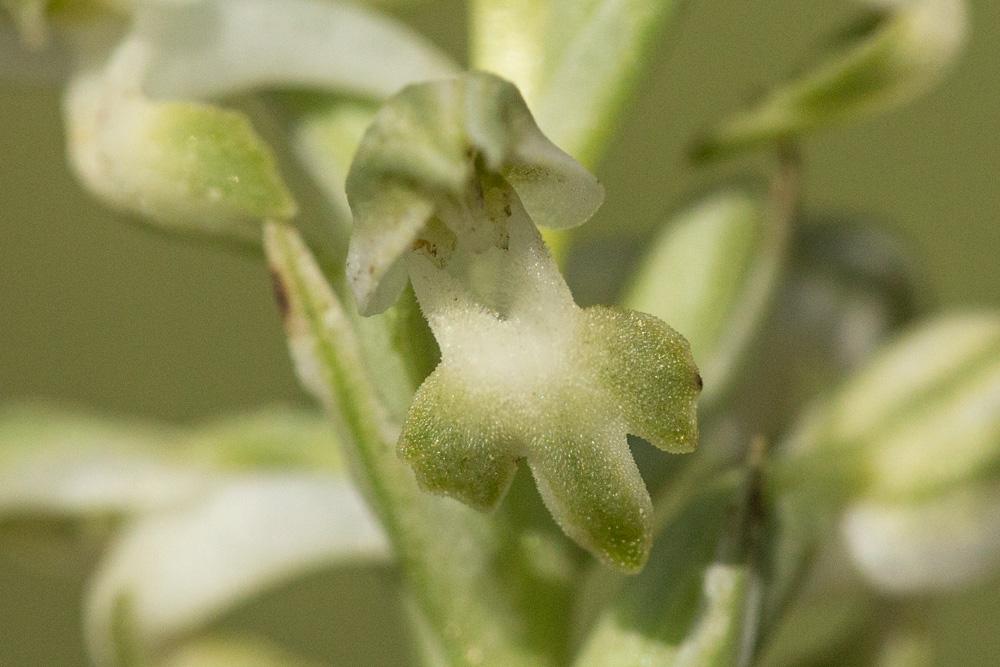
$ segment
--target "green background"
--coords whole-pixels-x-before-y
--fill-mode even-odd
[[[287,361],[281,328],[261,262],[225,251],[160,237],[101,208],[79,189],[65,166],[57,89],[21,82],[0,83],[0,400],[39,398],[65,401],[107,413],[138,414],[179,422],[274,402],[303,402]],[[1000,306],[1000,78],[1000,2],[972,1],[973,37],[964,57],[944,85],[908,108],[820,135],[805,143],[805,205],[810,212],[863,216],[880,222],[905,238],[924,274],[925,297],[938,308]],[[606,300],[615,294],[621,275],[592,267],[610,255],[625,268],[642,239],[696,192],[737,173],[760,171],[759,158],[698,172],[685,162],[684,149],[694,134],[793,70],[855,8],[839,0],[727,2],[690,2],[658,46],[655,61],[599,173],[608,191],[607,204],[583,231],[570,279],[583,301]],[[240,610],[229,622],[282,633],[293,644],[351,665],[361,633],[378,643],[367,656],[375,665],[400,662],[398,610],[385,575],[373,571],[360,579],[318,576],[270,596],[262,608]],[[68,565],[40,575],[37,567],[0,553],[0,666],[83,664],[78,613],[83,568]],[[996,584],[934,603],[934,621],[950,639],[945,664],[994,664],[1000,645]],[[457,55],[464,51],[463,2],[436,2],[404,12],[420,29]],[[330,598],[346,598],[353,614],[331,608]],[[306,620],[291,634],[280,620],[292,616]],[[380,619],[374,638],[362,628],[370,619]]]

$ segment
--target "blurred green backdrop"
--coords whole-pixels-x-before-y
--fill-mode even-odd
[[[0,87],[0,400],[39,398],[67,401],[103,412],[137,414],[181,422],[267,403],[303,401],[286,359],[283,336],[261,263],[220,250],[163,238],[108,213],[79,189],[64,164],[58,90],[9,81]],[[818,213],[863,214],[903,235],[925,273],[928,300],[938,307],[1000,305],[1000,51],[1000,2],[972,0],[972,43],[952,76],[932,94],[904,110],[818,136],[806,144],[806,209]],[[687,165],[683,150],[694,134],[786,74],[855,9],[841,0],[730,2],[691,1],[659,47],[656,60],[600,171],[609,196],[597,219],[582,229],[570,279],[584,302],[612,298],[620,275],[587,269],[614,244],[624,260],[680,204],[715,181],[760,165],[755,159],[698,172]],[[83,580],[80,567],[67,567],[57,576],[39,575],[8,554],[0,554],[0,666],[85,664],[80,639],[78,606]],[[290,614],[309,621],[287,640],[318,655],[339,656],[338,664],[348,664],[366,621],[399,614],[385,576],[373,572],[357,581],[318,576],[275,595],[263,608],[240,611],[237,625],[275,628]],[[936,622],[950,636],[945,664],[993,664],[1000,653],[1000,584],[934,604]],[[449,0],[404,9],[402,16],[460,58],[465,46],[462,3]],[[373,664],[397,664],[404,660],[396,624],[379,624]],[[335,613],[328,601],[345,595],[358,613]]]

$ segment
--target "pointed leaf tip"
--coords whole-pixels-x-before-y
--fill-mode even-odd
[[[965,0],[910,0],[886,3],[857,31],[815,70],[776,89],[752,107],[732,117],[710,132],[691,149],[696,160],[707,160],[795,138],[817,129],[897,107],[916,99],[938,84],[959,56],[967,38],[967,9]]]

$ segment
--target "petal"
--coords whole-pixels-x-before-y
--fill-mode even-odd
[[[346,191],[354,220],[347,260],[347,277],[360,310],[365,316],[381,312],[395,300],[405,285],[405,275],[400,272],[398,261],[410,249],[433,212],[435,198],[446,192],[460,192],[470,175],[461,130],[460,108],[454,84],[444,82],[409,87],[383,106],[362,138],[346,180]],[[381,284],[388,276],[394,278],[387,286]]]
[[[586,0],[480,0],[470,5],[471,53],[474,66],[496,72],[518,85],[547,133],[565,149],[588,165],[594,164],[607,145],[643,68],[651,59],[648,52],[662,42],[663,24],[672,17],[677,17],[683,4],[675,0]]]
[[[956,378],[966,376],[969,369],[982,369],[988,361],[1000,357],[1000,314],[986,311],[947,314],[915,326],[886,348],[848,383],[839,394],[832,410],[830,439],[847,442],[864,439],[884,428],[884,424],[909,410],[917,396],[931,396],[951,387]]]
[[[789,482],[799,491],[810,493],[823,488],[823,502],[832,507],[854,493],[868,498],[900,503],[920,501],[990,475],[1000,459],[1000,317],[991,312],[949,313],[918,325],[893,342],[844,384],[840,391],[805,414],[781,451],[789,473]],[[833,479],[835,484],[821,482]]]
[[[644,566],[651,544],[651,500],[627,444],[624,428],[577,397],[569,396],[547,401],[546,428],[537,433],[531,443],[528,461],[545,504],[565,533],[599,558],[628,572],[636,572]]]
[[[354,206],[354,224],[346,264],[346,274],[360,313],[367,316],[382,312],[396,302],[406,285],[407,277],[402,258],[409,251],[433,212],[433,204],[429,199],[403,184],[387,183],[378,199]]]
[[[139,422],[106,420],[87,415],[41,406],[9,405],[0,410],[0,520],[13,517],[83,520],[91,518],[118,517],[171,505],[203,492],[210,482],[211,474],[206,469],[188,465],[172,455],[166,445],[179,436],[170,429]]]
[[[598,180],[573,158],[550,141],[540,130],[517,88],[502,78],[483,72],[477,72],[466,77],[467,97],[467,129],[471,142],[485,157],[490,168],[503,175],[514,189],[532,220],[539,226],[555,228],[573,227],[586,222],[603,203],[604,191]]]
[[[649,547],[650,500],[626,442],[626,433],[637,432],[665,448],[691,450],[698,436],[693,404],[700,387],[688,347],[681,336],[652,316],[607,308],[579,309],[515,196],[510,200],[507,245],[465,258],[461,245],[448,267],[440,267],[422,253],[412,253],[406,263],[422,308],[441,347],[442,363],[419,389],[405,424],[399,450],[426,489],[447,494],[483,509],[498,503],[510,482],[518,458],[526,458],[551,514],[570,537],[602,559],[630,572],[641,568]],[[493,281],[501,285],[489,310],[470,292],[470,280],[457,278],[459,259],[482,264],[487,254],[498,256]]]
[[[652,314],[669,323],[688,339],[706,384],[705,401],[714,400],[730,383],[761,322],[779,282],[788,235],[785,217],[768,211],[763,196],[750,190],[725,189],[708,197],[673,220],[654,241],[638,270],[623,303],[630,308]]]
[[[601,379],[627,420],[629,433],[642,437],[658,448],[677,453],[693,451],[698,441],[697,398],[701,389],[701,381],[686,339],[659,319],[647,314],[604,306],[595,306],[584,311],[586,318],[584,345],[596,359]]]
[[[441,366],[424,381],[413,400],[398,446],[400,456],[411,465],[422,488],[454,497],[478,509],[485,510],[494,508],[506,492],[516,472],[517,450],[506,422],[509,418],[495,399],[467,382],[449,367]]]
[[[211,634],[186,643],[170,652],[169,656],[157,663],[158,667],[218,667],[222,665],[229,667],[320,667],[321,664],[291,653],[269,640],[253,636],[238,635],[234,637]]]

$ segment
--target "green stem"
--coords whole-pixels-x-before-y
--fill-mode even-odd
[[[275,276],[279,303],[284,304],[286,326],[300,374],[306,385],[324,399],[349,448],[355,475],[384,524],[425,626],[430,629],[450,665],[555,665],[564,648],[564,632],[553,632],[550,625],[534,622],[540,617],[566,618],[557,611],[566,603],[564,590],[572,581],[572,572],[562,568],[555,575],[525,567],[527,552],[509,553],[524,542],[523,523],[508,509],[491,518],[448,499],[433,496],[419,489],[409,468],[395,455],[398,426],[382,403],[354,327],[297,233],[287,226],[268,225],[265,243]]]
[[[789,145],[778,148],[778,164],[770,179],[764,236],[758,251],[762,259],[755,264],[743,288],[741,301],[728,317],[729,328],[713,354],[714,367],[728,370],[716,370],[715,374],[721,377],[735,377],[749,357],[749,353],[760,338],[763,323],[771,312],[778,292],[777,287],[788,260],[788,250],[798,210],[801,187],[801,159],[795,146]],[[720,390],[706,389],[701,406],[704,415],[714,416],[719,408],[726,404],[735,383],[729,382]]]

